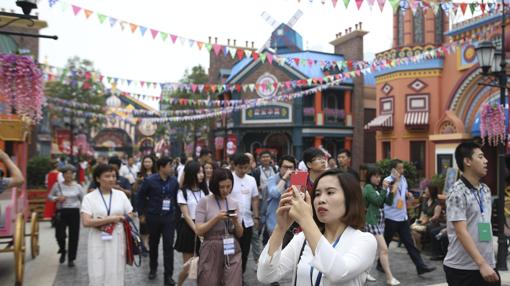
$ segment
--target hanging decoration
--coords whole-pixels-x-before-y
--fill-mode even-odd
[[[41,70],[36,65],[31,57],[12,54],[0,54],[0,94],[4,96],[7,107],[7,112],[13,112],[19,115],[24,116],[36,123],[42,119],[42,113],[41,109],[44,101],[43,90],[43,79]]]
[[[491,146],[496,146],[501,143],[504,144],[505,138],[505,124],[506,120],[504,107],[499,104],[492,105],[486,102],[482,107],[481,112],[480,121],[480,129],[482,141],[482,144],[488,143]]]

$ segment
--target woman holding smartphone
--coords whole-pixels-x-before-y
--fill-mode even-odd
[[[198,268],[198,277],[197,281],[198,285],[222,285],[226,286],[235,285],[242,285],[242,266],[240,245],[238,240],[243,234],[243,228],[238,217],[239,211],[239,207],[238,202],[234,200],[229,196],[232,191],[234,179],[231,171],[224,169],[218,169],[214,171],[209,187],[212,194],[200,200],[196,212],[196,233],[200,236],[204,236],[204,240],[200,249],[200,258]]]
[[[317,178],[311,197],[306,191],[304,200],[296,187],[292,187],[292,191],[282,195],[279,207],[277,211],[277,225],[261,255],[258,266],[257,277],[260,282],[267,284],[278,281],[288,275],[293,275],[294,285],[302,286],[317,285],[362,285],[366,282],[367,271],[374,261],[377,248],[377,244],[373,235],[361,231],[365,223],[364,218],[365,212],[359,183],[352,175],[345,173],[338,168],[326,171]],[[282,243],[284,234],[287,229],[295,221],[302,227],[303,231],[294,237],[288,245],[282,250]]]

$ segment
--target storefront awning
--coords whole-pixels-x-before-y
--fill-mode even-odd
[[[393,121],[392,114],[389,114],[385,115],[380,115],[375,118],[364,126],[365,130],[388,130],[393,128]]]
[[[419,129],[428,127],[429,123],[429,116],[428,112],[409,112],[405,114],[405,115],[404,121],[406,128],[413,129]]]

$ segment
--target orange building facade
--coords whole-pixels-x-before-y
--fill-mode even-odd
[[[416,166],[420,176],[430,178],[434,175],[443,172],[449,167],[456,167],[453,152],[458,143],[480,136],[479,122],[481,105],[488,102],[499,102],[499,89],[477,84],[485,79],[478,67],[474,45],[468,44],[447,53],[443,51],[439,57],[414,63],[402,64],[390,69],[386,69],[375,73],[376,85],[377,117],[364,126],[366,130],[376,130],[376,159],[397,158],[413,162]],[[376,54],[378,59],[392,59],[419,54],[424,51],[441,47],[448,47],[448,39],[458,40],[468,37],[488,26],[497,25],[501,15],[489,15],[472,19],[455,25],[448,31],[448,18],[440,9],[436,15],[431,9],[424,11],[419,10],[413,15],[411,10],[403,11],[399,10],[394,16],[394,32],[393,49]],[[484,150],[490,162],[489,173],[488,184],[496,181],[496,149],[485,146]],[[497,44],[501,42],[497,28],[492,35],[486,35],[488,39],[492,39]]]

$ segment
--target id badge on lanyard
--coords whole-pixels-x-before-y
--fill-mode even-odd
[[[235,240],[233,236],[231,235],[224,235],[223,238],[223,245],[224,255],[231,255],[235,254]]]
[[[485,212],[483,204],[484,200],[482,190],[478,191],[473,192],[473,196],[474,195],[480,209],[482,221],[478,223],[477,227],[478,229],[479,241],[482,242],[488,242],[492,240],[492,232],[491,225],[490,223],[485,221],[485,217],[484,216]]]
[[[104,231],[102,231],[101,234],[101,240],[104,241],[111,241],[113,237],[113,235]]]
[[[165,211],[170,211],[171,201],[169,198],[165,198],[162,203],[162,210]]]

